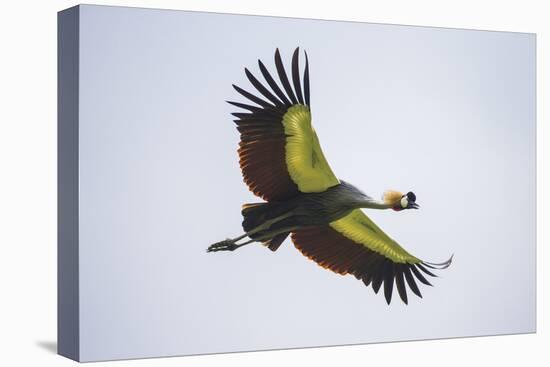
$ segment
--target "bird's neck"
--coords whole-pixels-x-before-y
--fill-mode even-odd
[[[393,207],[393,205],[392,204],[381,201],[372,198],[362,199],[359,203],[358,202],[359,208],[380,209],[389,209]]]

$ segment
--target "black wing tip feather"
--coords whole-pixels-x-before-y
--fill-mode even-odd
[[[393,291],[394,282],[395,274],[395,265],[392,261],[387,261],[384,268],[384,295],[388,306],[391,302]]]
[[[307,54],[304,49],[305,61],[305,67],[302,75],[300,75],[299,64],[299,58],[300,48],[299,46],[294,49],[292,57],[290,80],[286,72],[279,48],[275,48],[275,65],[281,89],[269,72],[262,61],[258,58],[258,63],[260,70],[271,90],[265,87],[253,74],[246,66],[244,69],[245,75],[260,95],[255,95],[232,83],[233,88],[240,94],[246,98],[264,108],[268,109],[289,107],[296,104],[301,104],[309,107],[310,99],[309,72],[309,63]],[[259,97],[264,96],[267,100]]]
[[[398,293],[402,301],[406,304],[408,304],[408,298],[407,294],[402,266],[401,264],[396,264],[395,267],[395,284],[398,291]]]
[[[422,262],[414,264],[407,264],[394,263],[386,259],[386,263],[370,273],[359,277],[366,286],[372,285],[373,290],[377,295],[380,288],[384,287],[384,296],[387,304],[390,305],[393,293],[393,288],[395,285],[400,298],[406,306],[408,302],[407,287],[419,298],[423,298],[415,279],[428,286],[433,286],[426,278],[423,273],[433,277],[438,276],[426,268],[441,270],[448,268],[452,262],[454,254],[446,261],[440,263]]]
[[[280,53],[278,48],[277,48],[274,56],[276,69],[281,83],[288,96],[293,104],[298,104],[298,101],[291,86],[287,75],[284,66]]]
[[[301,104],[305,104],[304,101],[302,93],[302,89],[300,80],[299,61],[299,47],[297,47],[294,52],[292,58],[292,78],[294,86],[294,90],[297,97],[299,103]]]
[[[309,69],[309,65],[307,53],[304,49],[305,58],[304,79],[304,90],[305,104],[310,107],[310,96]]]
[[[285,106],[291,105],[290,101],[287,97],[282,91],[279,86],[275,81],[266,67],[260,59],[258,59],[258,65],[261,73],[264,77],[264,78],[273,91],[282,102]]]
[[[454,257],[454,254],[452,254],[449,259],[445,261],[440,263],[424,262],[423,261],[423,265],[427,266],[433,269],[441,270],[446,269],[451,265]]]
[[[225,102],[234,106],[244,109],[248,110],[257,109],[257,107],[245,104],[244,103],[227,100],[225,100]]]
[[[438,276],[428,270],[422,263],[417,263],[419,264],[415,264],[417,268],[424,272],[424,273],[433,277],[437,277]]]
[[[382,283],[382,279],[380,275],[378,275],[374,277],[372,281],[372,288],[376,295],[378,292]]]
[[[406,282],[409,286],[409,287],[413,292],[416,295],[422,299],[422,295],[414,278],[409,267],[410,266],[405,265],[404,267],[403,265],[403,273],[405,277]]]

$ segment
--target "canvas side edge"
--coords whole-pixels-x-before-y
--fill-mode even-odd
[[[78,151],[79,127],[79,5],[58,13],[58,27],[57,38],[58,42],[57,81],[57,117],[58,121],[57,132],[58,196],[57,200],[58,210],[57,269],[57,350],[58,354],[77,361],[80,359],[79,314],[79,223],[78,215],[79,207],[79,156]]]

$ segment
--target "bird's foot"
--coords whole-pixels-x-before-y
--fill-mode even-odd
[[[227,239],[216,243],[212,245],[207,248],[207,252],[226,251],[233,251],[239,247],[241,247],[235,243],[236,242],[230,239]]]

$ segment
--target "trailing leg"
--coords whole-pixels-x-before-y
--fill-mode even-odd
[[[279,230],[275,233],[269,233],[269,228],[274,224],[288,217],[292,214],[290,212],[265,221],[261,224],[249,230],[242,235],[233,239],[228,239],[215,243],[207,248],[207,252],[226,251],[233,251],[242,246],[255,242],[264,242],[273,238],[273,237],[282,232]],[[283,238],[277,238],[276,242],[280,242],[272,247],[268,246],[274,252],[286,237]],[[250,239],[247,241],[240,244],[236,242],[248,236]]]
[[[241,236],[234,239],[227,239],[213,244],[207,248],[207,252],[226,251],[233,251],[240,247],[253,242],[256,240],[249,240],[240,244],[237,243],[237,241],[247,236],[245,234]]]

